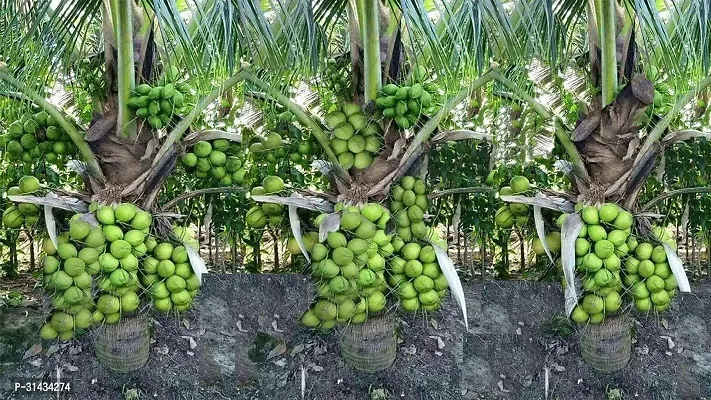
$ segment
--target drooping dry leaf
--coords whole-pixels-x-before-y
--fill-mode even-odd
[[[562,198],[543,195],[541,197],[511,196],[505,195],[500,197],[501,201],[512,203],[522,203],[549,209],[560,212],[566,213],[570,213],[574,212],[574,203]]]
[[[430,243],[435,251],[437,260],[440,267],[447,280],[451,292],[457,301],[462,311],[466,330],[468,331],[468,319],[467,315],[466,302],[462,285],[453,263],[445,251],[438,245],[432,242]]]
[[[554,260],[549,247],[546,240],[545,235],[544,223],[540,205],[533,205],[534,217],[534,221],[537,234],[551,263],[555,262]],[[543,196],[540,192],[537,192],[535,197],[539,198]]]
[[[44,214],[46,226],[49,237],[56,250],[58,246],[56,221],[54,215],[52,211],[54,207],[45,204],[44,209]],[[46,196],[54,195],[50,193]]]
[[[266,358],[268,360],[281,355],[285,353],[287,349],[287,348],[286,344],[282,341],[280,341],[268,354]]]
[[[184,246],[188,255],[191,266],[200,283],[202,284],[202,275],[208,272],[205,261],[204,261],[193,247],[187,243],[183,241],[183,246]]]
[[[287,206],[291,205],[302,208],[325,213],[333,213],[333,206],[329,201],[313,196],[305,196],[299,199],[290,197],[270,196],[251,196],[252,200],[258,202],[282,204]]]
[[[298,212],[297,207],[289,204],[288,209],[289,218],[292,234],[298,245],[302,253],[306,258],[308,263],[310,263],[310,257],[306,248],[302,237],[301,226],[301,222],[298,216]],[[300,196],[296,193],[292,193],[292,197],[296,197]]]
[[[673,274],[676,279],[678,284],[678,288],[680,292],[691,292],[689,281],[685,271],[683,265],[677,256],[676,252],[667,244],[663,242],[663,246],[667,255],[668,263],[671,269]]]
[[[319,226],[319,242],[323,242],[327,237],[329,233],[337,231],[340,227],[340,213],[335,213],[335,212],[326,216],[322,222]]]
[[[88,212],[88,205],[80,200],[66,196],[56,196],[56,198],[48,197],[42,197],[18,195],[12,195],[7,197],[11,201],[19,203],[27,203],[45,206],[49,206],[77,213],[84,213]]]
[[[574,213],[567,216],[561,228],[561,253],[564,276],[566,281],[565,296],[565,306],[566,316],[570,316],[574,308],[577,304],[579,296],[579,292],[578,287],[579,283],[575,273],[575,241],[582,229],[583,223],[579,213]]]

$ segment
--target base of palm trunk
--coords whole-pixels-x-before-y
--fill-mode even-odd
[[[341,354],[346,363],[356,369],[366,372],[375,372],[384,370],[390,367],[396,358],[397,342],[395,331],[395,318],[389,314],[370,318],[360,325],[350,325],[343,330],[340,342],[340,348]]]
[[[631,326],[630,318],[624,314],[616,317],[606,318],[602,323],[595,325],[589,325],[581,330],[579,340],[581,354],[586,363],[591,367],[602,372],[612,372],[620,370],[626,367],[630,360],[632,347]]]
[[[97,329],[94,345],[96,357],[105,367],[118,372],[130,372],[140,369],[146,364],[149,357],[150,341],[150,333],[148,320],[145,315],[123,318],[117,324],[105,324]]]

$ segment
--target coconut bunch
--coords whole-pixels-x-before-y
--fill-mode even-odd
[[[275,227],[280,225],[284,219],[285,207],[281,204],[264,202],[256,205],[249,209],[246,215],[246,224],[250,227],[257,229],[262,229],[268,226]],[[263,179],[261,186],[255,186],[250,192],[250,196],[258,196],[275,195],[281,192],[286,188],[282,178],[277,176],[269,175]]]
[[[128,102],[128,106],[135,111],[137,117],[146,120],[152,128],[158,130],[168,125],[174,115],[182,114],[184,110],[184,97],[189,91],[189,86],[185,83],[176,82],[180,76],[179,71],[176,66],[171,66],[165,73],[164,77],[161,82],[154,86],[145,83],[136,86]]]
[[[388,271],[389,275],[388,282],[396,290],[402,309],[413,313],[419,310],[433,311],[439,308],[441,300],[445,295],[448,285],[447,280],[440,268],[434,249],[429,243],[429,240],[446,250],[446,242],[440,238],[434,229],[426,224],[424,217],[429,208],[429,201],[426,194],[427,190],[424,180],[411,176],[404,176],[400,182],[391,189],[391,197],[390,210],[395,213],[396,235],[392,241],[396,255],[389,262]]]
[[[623,269],[624,275],[623,282],[634,303],[637,310],[641,312],[648,312],[652,310],[659,312],[667,311],[671,304],[671,300],[677,295],[678,283],[672,272],[663,244],[667,244],[672,250],[676,250],[676,243],[670,236],[668,230],[660,226],[653,226],[650,241],[639,242],[631,235],[628,245],[630,253],[624,263]]]
[[[663,228],[655,227],[650,241],[640,242],[632,233],[634,218],[631,213],[612,203],[606,203],[598,207],[578,203],[575,210],[580,212],[584,223],[575,243],[576,270],[581,279],[584,295],[581,301],[573,310],[570,318],[577,323],[601,323],[606,316],[614,315],[621,309],[624,296],[628,296],[640,312],[647,312],[651,310],[664,311],[669,308],[670,300],[676,293],[677,283],[667,262],[667,254],[661,243],[666,243],[676,249],[676,245]]]
[[[137,274],[139,259],[146,251],[145,239],[152,223],[151,213],[137,209],[133,204],[125,203],[115,207],[92,204],[88,214],[75,214],[69,221],[69,230],[57,235],[57,247],[49,240],[45,240],[43,247],[45,255],[43,259],[43,285],[52,300],[53,314],[40,331],[42,338],[68,340],[99,322],[117,323],[122,314],[134,313],[140,305],[138,293],[140,289]],[[96,300],[93,289],[98,293]]]
[[[425,82],[427,77],[427,72],[425,68],[421,66],[417,66],[412,72],[411,79],[402,86],[391,83],[383,86],[381,92],[376,99],[376,107],[382,111],[382,115],[387,118],[391,118],[400,129],[408,129],[415,126],[418,122],[421,116],[430,114],[433,103],[433,97],[439,89],[436,84],[429,82]]]
[[[77,150],[67,133],[61,128],[55,118],[44,111],[40,111],[32,115],[26,115],[11,123],[6,134],[0,136],[0,149],[4,149],[9,161],[20,161],[29,165],[40,159],[56,165],[63,165],[68,158],[76,154]]]
[[[313,136],[304,131],[301,131],[290,123],[298,121],[295,115],[288,111],[279,114],[279,121],[264,138],[254,137],[252,144],[249,147],[249,154],[255,162],[265,161],[272,164],[277,163],[278,160],[288,156],[289,160],[293,163],[301,164],[304,158],[314,154],[318,144]],[[284,139],[284,137],[291,138],[291,140]]]
[[[2,225],[7,228],[12,229],[16,229],[24,226],[31,226],[37,223],[40,217],[40,208],[38,205],[29,203],[20,203],[16,205],[14,204],[9,205],[4,211],[2,215]],[[14,186],[7,189],[7,196],[18,195],[35,195],[40,189],[40,182],[36,177],[30,176],[23,176],[19,181],[17,186]]]
[[[523,226],[528,222],[529,216],[529,205],[520,203],[507,203],[499,208],[495,215],[495,223],[502,228],[509,229],[515,226]],[[529,180],[525,177],[516,175],[510,180],[509,185],[501,188],[499,192],[499,196],[525,195],[530,189],[530,185]]]
[[[238,156],[241,150],[238,143],[233,143],[226,139],[216,139],[212,141],[199,141],[192,146],[181,158],[181,162],[188,172],[194,174],[197,178],[204,179],[213,179],[218,182],[220,186],[228,187],[234,184],[240,184],[244,183],[246,171],[244,167],[242,159]]]
[[[346,103],[341,106],[340,110],[334,111],[325,116],[325,120],[332,130],[330,141],[330,147],[336,155],[340,164],[347,170],[351,168],[364,169],[370,166],[382,147],[382,138],[383,132],[380,126],[371,118],[365,115],[359,105],[352,103]]]
[[[369,314],[383,311],[387,303],[386,295],[390,290],[386,282],[386,259],[392,255],[394,251],[390,236],[385,231],[390,216],[386,208],[376,203],[366,203],[362,207],[337,203],[334,211],[340,213],[340,228],[327,234],[326,240],[310,244],[311,272],[317,284],[317,298],[309,309],[302,316],[301,323],[308,327],[328,330],[339,324],[360,324],[367,320]],[[317,226],[323,221],[326,215],[322,214],[314,220]]]
[[[138,274],[140,261],[147,253],[154,239],[149,235],[153,219],[150,213],[140,209],[131,203],[122,203],[115,206],[94,204],[90,207],[100,227],[95,228],[80,218],[70,225],[70,235],[73,227],[82,234],[89,228],[86,238],[90,238],[91,245],[97,244],[96,248],[101,249],[97,259],[100,270],[98,277],[98,296],[96,301],[97,309],[94,313],[94,321],[112,324],[118,322],[122,316],[131,315],[137,311],[141,303],[139,296],[142,290],[139,284]]]
[[[141,262],[140,279],[142,284],[150,294],[153,308],[161,312],[175,311],[180,312],[190,309],[200,286],[200,282],[190,263],[187,246],[192,247],[196,252],[199,248],[198,242],[186,228],[175,226],[172,234],[179,240],[175,241],[157,241],[152,238],[147,257]]]

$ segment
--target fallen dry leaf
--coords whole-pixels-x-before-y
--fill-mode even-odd
[[[286,343],[282,341],[277,344],[268,354],[266,359],[268,360],[281,355],[285,353],[287,349]]]
[[[23,358],[23,360],[34,356],[40,353],[43,349],[41,343],[38,343],[34,345],[24,353]]]
[[[239,320],[236,322],[236,326],[239,332],[248,332],[242,328],[242,322],[243,321]]]
[[[501,379],[499,382],[498,380],[498,386],[501,392],[507,393],[511,391],[504,389],[503,382]]]
[[[280,333],[285,331],[279,329],[276,321],[275,319],[272,323],[272,328],[273,326],[274,331]]]

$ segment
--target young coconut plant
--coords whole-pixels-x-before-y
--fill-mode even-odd
[[[273,87],[254,79],[247,80],[290,112],[297,123],[306,128],[322,148],[328,160],[316,160],[313,164],[330,182],[329,193],[315,193],[310,190],[293,190],[289,197],[283,196],[290,185],[281,181],[274,185],[266,180],[251,199],[262,204],[276,203],[286,205],[294,238],[292,247],[308,259],[317,282],[317,298],[300,320],[307,327],[329,330],[338,324],[358,325],[397,306],[409,312],[434,311],[449,287],[462,309],[466,325],[466,310],[462,288],[443,241],[429,221],[430,192],[417,173],[429,147],[442,142],[482,137],[472,131],[436,132],[442,120],[470,95],[493,79],[493,74],[487,74],[462,88],[461,82],[448,82],[446,73],[458,70],[481,71],[482,59],[474,55],[486,53],[489,43],[468,41],[485,26],[468,17],[481,12],[489,18],[508,18],[492,11],[498,7],[488,8],[484,5],[455,5],[458,11],[446,14],[436,23],[420,14],[419,5],[408,2],[396,5],[375,0],[360,0],[344,7],[316,8],[314,15],[328,29],[341,16],[347,16],[347,37],[350,49],[352,94],[350,99],[336,98],[326,110],[323,123]],[[256,205],[248,213],[248,225],[265,227],[273,216],[263,206]],[[450,65],[450,57],[443,55],[455,48],[461,42],[461,60]],[[300,218],[299,207],[321,214],[305,221]],[[435,79],[424,65],[433,65],[444,73]],[[515,48],[508,31],[498,44]],[[405,41],[423,34],[426,43],[416,44]],[[446,29],[451,23],[466,27],[466,32]],[[447,99],[443,87],[456,87],[456,93]],[[257,150],[268,147],[268,142],[252,144]],[[281,191],[282,196],[260,194],[273,190]],[[429,11],[438,12],[432,4]]]
[[[42,205],[49,238],[43,247],[44,284],[55,311],[41,331],[43,339],[69,339],[96,323],[111,324],[152,307],[160,312],[180,312],[190,307],[206,270],[191,233],[173,225],[174,214],[162,213],[157,196],[180,156],[187,148],[197,152],[195,164],[227,186],[226,172],[236,173],[240,167],[225,152],[240,136],[219,130],[188,132],[199,116],[226,91],[244,80],[244,70],[224,79],[224,60],[212,53],[199,58],[202,28],[210,24],[197,16],[187,23],[176,17],[182,10],[198,15],[198,10],[156,7],[147,2],[65,2],[56,6],[45,0],[30,4],[7,0],[0,7],[21,34],[14,40],[3,41],[0,54],[24,54],[23,48],[42,43],[34,58],[11,57],[0,64],[0,80],[13,96],[42,110],[18,124],[13,122],[9,140],[2,143],[13,160],[29,162],[29,157],[61,154],[73,158],[68,165],[83,179],[84,187],[69,191],[58,189],[43,192],[43,197],[20,191],[9,196],[9,200],[27,206]],[[94,118],[86,130],[42,95],[47,73],[55,73],[59,81],[73,72],[74,60],[98,53],[104,53],[102,90],[91,89]],[[34,146],[38,132],[48,139],[48,146]],[[211,193],[241,190],[233,187],[208,189]],[[289,51],[285,46],[270,54],[288,57]],[[5,220],[17,225],[16,212],[11,210]],[[175,44],[169,41],[175,31],[185,32]],[[56,209],[71,212],[67,220],[55,214]],[[262,42],[272,46],[282,39],[278,36]],[[222,4],[206,5],[216,11]],[[283,66],[279,59],[266,60]],[[56,141],[50,131],[59,131]],[[58,151],[70,147],[77,152]],[[204,72],[205,64],[214,74]]]
[[[684,80],[679,86],[692,88],[669,106],[665,106],[659,86],[648,79],[657,77],[659,69],[649,66],[663,61],[670,71],[699,70],[695,65],[679,65],[680,57],[665,57],[661,61],[654,52],[646,58],[640,57],[638,38],[643,36],[650,17],[654,23],[659,21],[658,11],[639,10],[630,4],[627,9],[612,2],[598,1],[588,5],[587,14],[591,82],[599,89],[588,104],[580,104],[581,112],[574,129],[568,128],[563,118],[546,109],[507,79],[499,79],[503,84],[542,116],[553,119],[555,134],[569,160],[556,164],[565,172],[573,187],[572,193],[558,193],[542,190],[533,197],[515,196],[501,196],[504,201],[525,203],[533,205],[537,231],[546,253],[550,254],[541,217],[541,207],[564,213],[560,218],[566,313],[575,322],[581,324],[599,324],[606,318],[628,309],[623,302],[624,296],[642,313],[666,311],[670,307],[671,299],[677,291],[688,292],[690,288],[684,269],[676,254],[676,243],[664,226],[653,226],[651,221],[656,215],[649,212],[655,201],[643,206],[639,204],[638,197],[659,156],[667,146],[677,141],[706,135],[697,131],[669,132],[669,128],[684,107],[711,84],[709,77],[695,84]],[[653,46],[666,47],[679,38],[669,38],[665,32]],[[689,7],[679,10],[683,20],[695,11]],[[678,193],[708,190],[704,188],[683,190]],[[708,49],[693,49],[701,53],[708,54]]]

